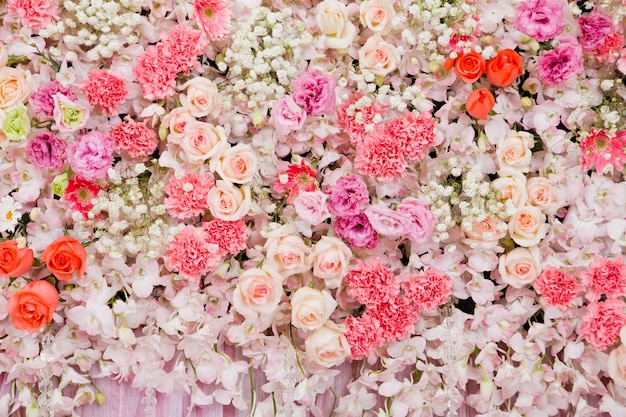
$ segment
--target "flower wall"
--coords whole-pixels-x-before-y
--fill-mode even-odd
[[[71,416],[80,405],[106,401],[97,384],[105,378],[126,381],[143,393],[146,416],[157,407],[156,393],[187,392],[193,407],[226,405],[260,416],[453,416],[463,407],[480,416],[626,415],[626,184],[623,177],[626,160],[626,2],[618,1],[513,0],[323,0],[9,0],[0,7],[0,370],[11,389],[0,398],[0,415]]]

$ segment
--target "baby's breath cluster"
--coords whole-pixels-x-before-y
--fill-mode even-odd
[[[463,0],[450,1],[440,0],[426,0],[412,3],[408,8],[409,18],[406,27],[402,32],[402,40],[424,53],[424,58],[431,62],[443,62],[447,55],[456,48],[460,49],[473,48],[476,40],[472,38],[478,27],[478,22],[475,6],[467,3]]]
[[[449,236],[448,230],[460,225],[470,229],[473,222],[483,220],[488,217],[492,218],[507,219],[515,213],[516,209],[510,200],[501,201],[497,197],[496,192],[490,181],[485,176],[478,165],[471,165],[455,157],[451,157],[435,171],[436,178],[420,188],[437,219],[433,239],[438,242],[447,240]]]
[[[99,253],[108,255],[114,258],[119,258],[125,255],[133,256],[141,252],[151,259],[162,255],[163,249],[170,241],[174,232],[165,220],[166,208],[163,202],[165,184],[156,176],[148,171],[124,178],[116,171],[112,169],[108,171],[111,184],[107,193],[102,193],[93,200],[94,205],[88,214],[88,220],[80,220],[82,225],[93,232],[94,246]],[[134,168],[142,171],[143,165]]]
[[[137,28],[143,18],[141,14],[143,0],[64,0],[60,17],[57,22],[50,24],[38,33],[43,37],[54,39],[65,46],[65,49],[57,46],[49,48],[50,55],[55,59],[64,57],[71,61],[80,58],[92,62],[104,58],[109,58],[123,47],[137,43],[139,39]]]
[[[226,96],[231,100],[224,105],[231,108],[246,106],[248,110],[255,110],[265,107],[269,101],[282,98],[305,64],[303,53],[303,46],[313,44],[313,37],[306,29],[305,23],[293,16],[291,8],[285,8],[279,11],[272,11],[264,6],[253,9],[250,17],[242,23],[234,34],[231,46],[224,51],[223,61],[218,64],[221,71],[228,71],[230,82]]]

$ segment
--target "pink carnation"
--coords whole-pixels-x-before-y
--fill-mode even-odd
[[[595,170],[600,173],[604,172],[607,166],[612,170],[621,171],[624,163],[626,163],[626,153],[623,152],[626,147],[626,130],[620,131],[613,135],[610,135],[602,129],[597,131],[592,129],[590,133],[582,139],[580,143],[581,153],[581,164],[584,170],[592,169],[595,165]]]
[[[583,70],[583,57],[582,48],[573,36],[562,36],[559,47],[553,50],[544,52],[538,59],[538,68],[540,77],[545,84],[549,86],[554,86],[573,77]]]
[[[211,243],[219,245],[219,254],[222,255],[239,253],[247,247],[248,232],[244,221],[240,219],[235,221],[227,221],[216,218],[208,222],[203,222],[202,227],[207,235],[207,240]]]
[[[602,45],[613,28],[613,23],[610,17],[598,12],[595,12],[586,16],[581,16],[578,20],[578,24],[581,30],[580,38],[580,42],[583,48],[587,50],[592,50]]]
[[[19,21],[27,27],[35,31],[45,28],[48,24],[56,21],[59,13],[58,7],[50,0],[7,0],[8,12],[12,15],[19,17]]]
[[[81,177],[87,180],[91,180],[103,178],[107,177],[107,172],[113,161],[113,140],[103,132],[97,131],[92,131],[79,137],[78,141],[67,146],[67,160],[74,172]]]
[[[229,3],[224,0],[194,0],[194,12],[195,16],[207,37],[212,40],[218,40],[223,38],[228,35],[230,31],[232,14],[229,8]]]
[[[93,207],[93,200],[103,188],[94,183],[77,177],[76,179],[69,179],[63,198],[66,201],[70,204],[70,210],[82,213],[84,218],[87,219],[87,214]]]
[[[365,213],[362,212],[356,215],[344,217],[338,217],[334,224],[334,231],[337,237],[345,241],[354,248],[365,248],[372,249],[376,247],[378,243],[378,237],[376,232],[371,225]]]
[[[366,357],[373,353],[384,341],[380,324],[377,319],[366,313],[361,317],[356,317],[350,316],[346,318],[344,334],[351,350],[350,357],[353,359],[361,359]]]
[[[65,162],[65,153],[67,142],[57,138],[53,132],[48,131],[41,133],[30,139],[26,147],[26,154],[31,161],[39,168],[47,168],[56,170],[64,166]]]
[[[536,292],[542,295],[544,303],[548,306],[558,306],[564,311],[570,304],[580,289],[580,287],[577,283],[575,278],[563,271],[561,271],[554,267],[548,265],[533,283]]]
[[[398,277],[387,267],[380,262],[378,258],[373,258],[367,263],[361,263],[348,272],[344,279],[347,285],[347,294],[351,297],[370,308],[389,302],[397,297],[399,290]]]
[[[419,317],[419,310],[412,306],[407,300],[397,297],[387,302],[383,303],[368,311],[380,324],[384,341],[397,341],[405,338],[411,335],[415,329],[415,324]]]
[[[622,257],[613,259],[597,257],[590,263],[590,271],[582,274],[584,282],[587,287],[586,298],[591,301],[597,301],[601,295],[605,295],[611,298],[615,298],[626,295],[626,266]]]
[[[328,207],[329,211],[334,215],[342,217],[351,215],[355,215],[361,212],[363,205],[369,203],[369,192],[366,184],[360,176],[356,175],[347,175],[339,178],[336,183],[332,186],[328,192],[329,196]]]
[[[591,304],[587,307],[587,313],[583,316],[579,334],[590,343],[595,348],[599,350],[603,350],[616,343],[619,339],[621,329],[626,325],[626,316],[624,313],[625,304],[620,300],[616,299],[610,299],[605,301]]]
[[[376,116],[383,117],[386,112],[386,108],[374,100],[368,106],[360,106],[356,104],[363,97],[363,93],[356,93],[347,100],[342,103],[336,110],[336,117],[338,125],[349,134],[352,145],[356,146],[361,142],[366,131],[365,128],[368,125],[373,124]]]
[[[158,144],[158,138],[154,131],[147,127],[145,123],[138,123],[127,116],[124,121],[114,126],[110,132],[110,136],[115,140],[115,149],[118,153],[123,150],[127,152],[131,157],[142,160],[146,159],[146,156],[154,152]]]
[[[171,176],[164,190],[169,195],[165,200],[166,208],[169,214],[180,219],[185,219],[202,214],[207,208],[207,200],[209,192],[214,187],[214,181],[211,175],[207,174],[198,175],[194,173],[190,173],[185,175],[180,179],[175,176]]]
[[[307,114],[313,116],[321,116],[334,108],[335,104],[335,91],[336,81],[331,77],[317,70],[302,73],[294,82],[292,88],[294,101],[298,104],[303,107]]]
[[[607,36],[602,44],[595,49],[589,52],[601,62],[614,63],[618,60],[620,50],[621,50],[624,45],[624,38],[622,34],[616,33],[613,29]]]
[[[88,79],[84,81],[80,84],[80,88],[85,94],[90,104],[94,106],[102,109],[109,114],[116,114],[118,106],[124,102],[128,94],[128,90],[125,87],[125,81],[122,75],[112,71],[105,71],[95,68],[89,72]]]
[[[202,37],[202,32],[198,30],[193,29],[186,25],[182,24],[178,24],[173,26],[163,43],[168,59],[168,66],[177,73],[182,72],[187,76],[190,70],[195,68],[200,69],[200,64],[197,59],[198,55],[201,55],[206,46],[206,41]]]
[[[444,273],[434,269],[428,269],[415,276],[407,276],[402,284],[404,296],[411,306],[419,311],[433,309],[445,303],[451,295],[452,283],[451,278]]]
[[[386,135],[382,129],[378,128],[366,135],[356,149],[355,167],[361,174],[375,176],[382,182],[389,182],[402,177],[406,174],[407,163],[405,159],[403,144],[395,139],[393,136]]]
[[[563,9],[564,2],[557,0],[526,0],[518,5],[515,16],[514,27],[518,30],[532,37],[539,42],[547,41],[554,38],[562,32],[564,28]]]
[[[384,133],[400,143],[404,155],[411,163],[419,161],[425,157],[427,149],[435,144],[435,129],[436,125],[435,120],[428,111],[416,116],[412,113],[407,113],[404,117],[392,119],[384,124]]]
[[[171,271],[176,271],[181,276],[189,280],[194,284],[198,284],[201,276],[214,270],[220,265],[221,257],[219,254],[219,246],[213,243],[209,243],[207,234],[200,228],[188,225],[176,236],[168,246],[164,260],[166,268]]]

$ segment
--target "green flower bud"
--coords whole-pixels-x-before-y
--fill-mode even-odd
[[[52,185],[52,189],[54,194],[60,197],[62,197],[64,194],[68,184],[68,175],[67,173],[63,173],[58,175],[54,178],[54,179],[51,185]]]

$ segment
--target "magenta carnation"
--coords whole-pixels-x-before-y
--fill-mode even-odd
[[[32,162],[40,168],[47,168],[55,170],[64,166],[65,162],[65,151],[67,146],[67,142],[57,138],[53,132],[45,132],[36,136],[29,141],[26,147],[26,154],[30,160]]]
[[[55,80],[56,81],[51,81],[43,85],[30,95],[29,99],[29,103],[35,113],[43,113],[49,116],[53,116],[55,107],[54,94],[60,94],[73,101],[77,100],[77,96],[72,92],[71,88],[63,86],[61,83]]]
[[[514,27],[518,30],[532,37],[539,42],[547,41],[554,38],[562,32],[564,27],[563,10],[564,2],[557,0],[526,0],[517,6],[514,23]]]
[[[336,236],[346,241],[351,246],[355,248],[367,248],[371,249],[375,248],[378,242],[378,237],[376,232],[371,225],[365,213],[362,212],[356,215],[344,217],[338,217],[334,224],[334,231]]]
[[[578,24],[581,30],[580,38],[580,42],[583,48],[587,50],[592,50],[602,45],[605,41],[607,37],[612,31],[613,27],[613,23],[610,17],[598,12],[595,12],[586,16],[581,16],[578,20]]]
[[[103,132],[97,131],[93,131],[79,137],[78,141],[67,146],[67,160],[73,170],[78,176],[91,181],[96,179],[105,178],[113,160],[113,140]]]
[[[343,217],[358,214],[361,210],[362,206],[369,203],[369,194],[367,186],[361,177],[356,175],[341,176],[334,185],[329,189],[328,209],[332,215]]]
[[[292,88],[294,101],[298,104],[303,107],[307,114],[313,116],[319,116],[325,114],[334,108],[335,102],[335,91],[336,81],[331,77],[317,70],[302,73],[294,82]]]
[[[579,73],[583,70],[583,58],[582,47],[577,42],[575,38],[568,36],[561,38],[560,46],[553,50],[544,52],[539,58],[538,63],[539,74],[543,82],[549,86],[554,86],[569,79]]]

